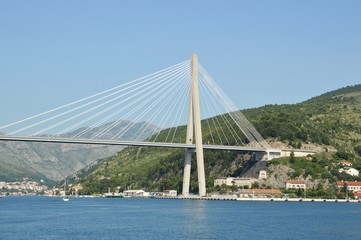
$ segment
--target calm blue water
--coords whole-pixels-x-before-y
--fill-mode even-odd
[[[361,203],[355,203],[256,202],[218,201],[139,199],[72,198],[67,202],[63,202],[61,198],[39,197],[7,197],[0,200],[0,239],[127,239],[329,239],[361,239]]]

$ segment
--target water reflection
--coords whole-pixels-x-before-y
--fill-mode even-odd
[[[189,236],[193,236],[194,239],[210,239],[211,231],[211,227],[209,223],[209,217],[207,213],[207,209],[206,207],[207,203],[204,201],[198,201],[190,200],[185,202],[184,207],[184,221],[183,223],[185,235]]]

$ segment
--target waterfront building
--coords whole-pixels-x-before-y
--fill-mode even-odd
[[[283,193],[278,189],[243,189],[239,194],[240,197],[251,197],[249,198],[256,197],[282,197],[283,195]]]
[[[304,180],[286,180],[286,189],[304,189],[306,188],[306,184]]]
[[[224,184],[228,186],[232,186],[234,185],[239,187],[243,186],[244,187],[246,186],[250,188],[254,182],[257,182],[257,179],[249,178],[245,178],[227,177],[221,177],[223,178],[219,178],[215,179],[214,184],[214,186],[220,186]]]
[[[127,190],[123,192],[123,196],[126,197],[145,197],[149,196],[149,193],[144,191],[145,190]]]
[[[361,190],[361,182],[357,181],[351,182],[353,181],[337,181],[336,183],[338,187],[340,190],[344,187],[346,186],[348,191],[355,192],[356,192],[360,190]]]
[[[175,190],[164,190],[163,192],[163,196],[170,197],[176,197],[177,195],[177,191]]]

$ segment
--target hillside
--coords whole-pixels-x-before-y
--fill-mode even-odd
[[[360,169],[361,157],[361,85],[356,85],[327,93],[298,104],[286,105],[268,105],[261,107],[242,111],[247,118],[251,121],[264,138],[271,142],[294,148],[302,148],[317,147],[325,151],[310,158],[277,160],[268,162],[266,168],[274,173],[265,185],[275,184],[280,185],[287,178],[311,177],[331,182],[348,177],[335,171],[335,165],[342,159],[352,161],[356,167]],[[99,164],[80,172],[72,178],[74,182],[83,186],[83,193],[97,193],[106,192],[109,186],[113,189],[118,188],[122,190],[129,188],[143,188],[150,191],[161,190],[167,188],[181,190],[184,155],[183,150],[176,150],[156,148],[138,148],[132,147],[124,150],[113,157],[99,162]],[[207,150],[205,154],[205,163],[208,189],[212,190],[214,178],[224,176],[239,176],[243,171],[242,167],[251,155],[232,152]],[[196,166],[193,160],[191,191],[197,192]],[[282,175],[273,168],[277,165],[281,167]],[[184,126],[179,129],[186,130]]]
[[[36,180],[45,179],[49,184],[53,181],[58,181],[71,174],[85,167],[98,159],[101,159],[112,156],[124,147],[116,146],[84,145],[76,144],[35,143],[17,142],[6,142],[4,141],[0,143],[0,181],[15,181],[25,177]],[[123,139],[130,140],[134,140],[134,134],[144,123],[136,123],[131,130],[124,134]],[[104,139],[110,139],[129,123],[125,121],[120,125],[108,132]],[[108,123],[90,130],[84,137],[90,138],[95,134],[113,123]],[[157,127],[153,125],[149,125],[148,129],[144,131],[141,138],[145,139],[151,135]],[[81,128],[71,132],[62,135],[59,137],[65,137],[74,136],[85,128]]]
[[[299,142],[305,143],[309,142],[331,146],[337,149],[348,149],[350,152],[361,136],[361,89],[360,84],[352,87],[348,87],[333,91],[311,99],[302,103],[293,105],[269,105],[256,109],[247,110],[245,113],[253,122],[262,135],[266,137],[276,137],[280,140],[289,143],[295,147]]]

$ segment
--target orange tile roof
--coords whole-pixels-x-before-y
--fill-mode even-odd
[[[341,161],[341,164],[346,165],[352,165],[352,163],[348,161]]]
[[[349,186],[361,186],[361,182],[354,181],[356,182],[350,181],[338,181],[336,182],[338,186],[344,186],[342,185],[347,184]]]

